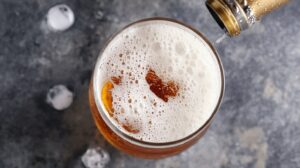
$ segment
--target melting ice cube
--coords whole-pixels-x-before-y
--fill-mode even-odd
[[[46,101],[50,105],[57,110],[63,110],[67,108],[72,104],[74,95],[66,86],[62,85],[57,85],[48,90]]]
[[[47,23],[51,31],[62,31],[66,30],[72,26],[74,22],[75,19],[74,14],[70,7],[64,4],[62,4],[54,6],[48,11],[47,16]]]
[[[82,163],[83,163],[86,168],[104,168],[109,161],[110,161],[110,157],[108,153],[106,151],[99,147],[95,147],[97,148],[91,148],[87,149],[87,150],[81,158]]]

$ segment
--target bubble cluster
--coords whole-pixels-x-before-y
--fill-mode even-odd
[[[221,74],[219,65],[211,49],[204,40],[191,30],[179,24],[167,21],[149,21],[136,24],[124,30],[113,39],[108,45],[103,52],[100,60],[97,64],[95,73],[96,87],[99,87],[99,91],[109,82],[113,85],[109,93],[111,93],[113,114],[110,117],[112,122],[122,131],[130,136],[144,141],[157,143],[174,141],[186,137],[198,129],[206,122],[213,112],[219,98],[221,90]],[[161,87],[170,86],[167,99],[154,93],[150,86],[151,82],[147,82],[146,77],[151,70],[165,84]],[[116,78],[121,80],[116,82]]]

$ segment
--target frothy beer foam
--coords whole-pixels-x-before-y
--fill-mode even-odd
[[[190,29],[182,25],[170,21],[156,20],[151,20],[134,24],[117,35],[108,45],[103,52],[96,66],[94,87],[101,105],[106,108],[106,114],[113,124],[126,134],[137,139],[149,142],[156,143],[175,141],[183,138],[193,133],[201,127],[211,116],[218,102],[222,88],[221,73],[220,67],[218,61],[209,45],[203,39]]]

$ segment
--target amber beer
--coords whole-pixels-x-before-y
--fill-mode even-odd
[[[193,144],[205,133],[211,122],[212,118],[218,109],[223,95],[224,85],[224,77],[221,63],[215,50],[203,35],[191,27],[174,20],[162,18],[153,18],[143,20],[130,24],[114,36],[104,48],[97,61],[89,90],[90,107],[97,127],[104,137],[114,146],[120,150],[132,155],[145,158],[160,158],[176,154],[186,149]]]

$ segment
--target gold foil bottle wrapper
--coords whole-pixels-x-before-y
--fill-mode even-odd
[[[247,29],[252,26],[255,22],[263,16],[272,11],[289,2],[289,0],[207,0],[206,3],[207,6],[212,15],[220,26],[222,28],[226,31],[229,36],[235,36],[239,35],[242,31]]]

